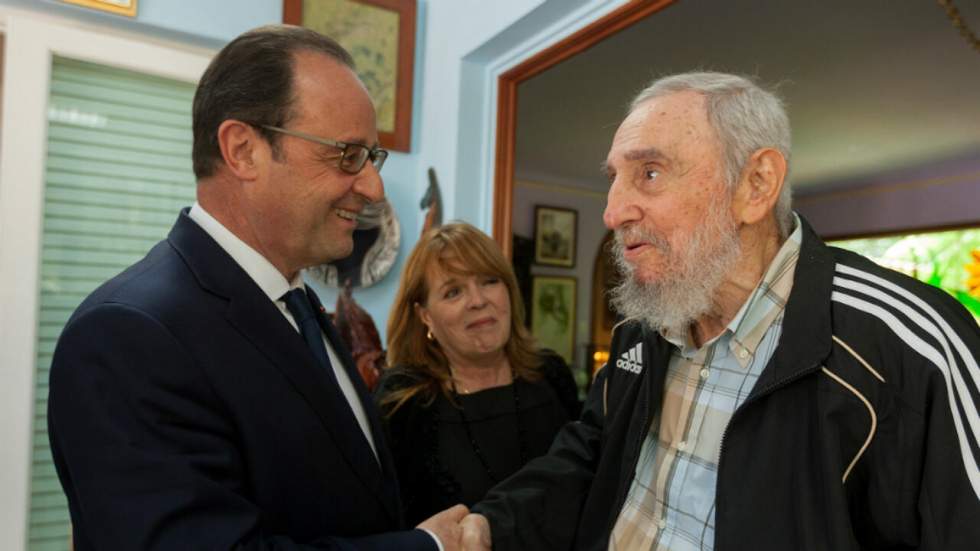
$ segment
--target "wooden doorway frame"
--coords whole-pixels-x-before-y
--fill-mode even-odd
[[[498,242],[507,258],[512,257],[512,220],[514,173],[516,150],[517,89],[520,83],[533,77],[575,55],[582,52],[652,14],[672,4],[677,0],[632,0],[562,40],[503,73],[498,79],[497,119],[493,206],[493,237]]]

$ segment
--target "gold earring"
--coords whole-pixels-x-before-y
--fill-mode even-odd
[[[433,335],[431,331],[431,329],[430,328],[427,332],[426,336],[429,341],[433,341],[435,340]]]

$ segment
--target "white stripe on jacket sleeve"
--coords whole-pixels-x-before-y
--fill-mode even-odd
[[[832,294],[832,300],[843,303],[877,317],[913,350],[922,355],[937,367],[943,375],[946,383],[949,404],[967,476],[976,495],[980,500],[980,474],[968,440],[967,429],[980,444],[980,417],[969,392],[970,382],[975,387],[980,387],[980,370],[968,347],[936,310],[919,297],[895,284],[875,275],[837,263],[837,271],[873,284],[879,287],[836,277],[834,283],[842,288],[876,298],[900,311],[911,322],[933,337],[942,346],[944,354],[923,340],[893,314],[877,305],[847,293],[835,290]],[[956,406],[956,397],[962,405],[966,418],[962,419]],[[930,320],[911,307],[909,303],[915,305],[928,315]],[[957,352],[963,363],[962,369],[952,349]]]

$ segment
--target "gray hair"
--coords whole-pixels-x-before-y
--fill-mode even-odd
[[[763,89],[749,78],[717,72],[690,72],[657,79],[638,94],[631,103],[629,111],[633,111],[648,100],[684,91],[694,91],[705,96],[706,109],[709,122],[717,134],[722,147],[729,189],[733,192],[745,164],[753,153],[762,148],[770,147],[779,151],[789,163],[791,148],[791,138],[789,121],[782,100],[772,92]],[[774,211],[781,238],[786,238],[792,226],[791,191],[787,174],[787,179],[777,200]]]

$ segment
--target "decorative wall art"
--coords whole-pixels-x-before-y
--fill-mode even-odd
[[[577,232],[577,211],[570,209],[542,206],[535,206],[535,262],[539,264],[566,267],[573,267],[575,263]]]
[[[130,17],[135,17],[137,12],[137,0],[62,0],[63,2],[81,6],[97,10]]]
[[[535,276],[533,279],[531,324],[532,332],[540,347],[553,349],[572,366],[574,362],[576,303],[576,279],[571,277]]]
[[[334,39],[347,49],[354,59],[357,73],[367,88],[375,104],[380,143],[382,147],[399,151],[410,151],[416,6],[416,0],[283,0],[283,22],[308,27]]]

